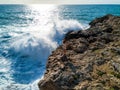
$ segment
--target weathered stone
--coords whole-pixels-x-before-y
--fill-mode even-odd
[[[114,52],[120,55],[120,48],[112,48],[113,52]]]
[[[93,85],[88,87],[87,90],[106,90],[102,87],[104,86],[100,83],[96,83],[98,84],[93,84]]]
[[[116,90],[120,90],[120,17],[111,15],[107,15],[100,18],[98,18],[94,20],[90,23],[90,28],[86,30],[72,31],[68,32],[65,36],[64,40],[64,45],[63,44],[61,45],[54,51],[52,53],[49,57],[48,60],[46,67],[46,71],[44,75],[44,78],[40,81],[38,85],[40,89],[41,90],[112,90],[112,89]],[[66,46],[66,48],[63,48],[63,46]]]
[[[105,21],[110,19],[108,18],[112,18],[113,16],[109,14],[109,15],[104,16],[100,18],[97,18],[88,24],[92,25],[90,26],[94,26],[99,23],[103,23]]]
[[[43,82],[41,81],[41,82],[39,82],[38,86],[40,86],[40,90],[65,90],[65,89],[62,89],[56,84],[52,80],[44,81]],[[42,83],[41,83],[42,82]]]
[[[87,49],[87,45],[83,45],[78,47],[75,49],[75,52],[80,53],[84,53]]]
[[[112,64],[116,70],[120,73],[120,64],[115,62],[112,63]]]
[[[99,66],[100,65],[104,64],[106,60],[101,58],[96,60],[95,59],[95,64]]]

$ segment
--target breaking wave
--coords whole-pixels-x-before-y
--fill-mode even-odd
[[[40,29],[42,28],[37,26],[38,29],[35,31],[30,30],[31,27],[29,29],[29,33],[26,31],[22,31],[24,32],[20,35],[16,37],[12,38],[13,39],[9,42],[10,44],[7,55],[7,58],[9,58],[11,62],[11,68],[10,66],[11,71],[12,83],[11,82],[10,86],[8,85],[7,84],[6,90],[9,88],[11,90],[23,90],[24,87],[24,90],[33,90],[37,90],[37,84],[39,80],[36,79],[42,77],[43,74],[45,70],[46,61],[48,57],[51,53],[61,42],[66,32],[73,30],[80,30],[84,28],[82,26],[78,21],[74,20],[59,20],[59,21],[51,23],[45,26],[44,29]],[[17,84],[14,84],[15,83]],[[35,88],[36,86],[36,89]]]
[[[18,24],[18,20],[14,21],[12,21],[13,25],[10,23],[8,25],[0,27],[0,35],[1,40],[0,41],[1,45],[0,50],[0,61],[1,59],[0,66],[0,90],[38,90],[37,82],[41,79],[45,71],[45,67],[47,60],[48,56],[50,55],[52,51],[56,49],[58,45],[60,45],[62,40],[67,32],[73,30],[81,30],[86,28],[86,25],[81,24],[79,21],[71,19],[65,20],[67,19],[62,19],[58,17],[55,17],[58,15],[54,15],[54,9],[52,14],[51,12],[53,11],[47,11],[45,13],[43,9],[41,12],[39,8],[38,11],[31,11],[29,13],[26,17],[23,12],[22,14],[17,12],[18,16],[15,17],[19,17],[25,18],[25,20]],[[27,20],[28,16],[29,17],[28,23]],[[32,22],[30,21],[29,20],[32,20]],[[47,7],[46,10],[48,10]],[[29,11],[28,9],[27,13]],[[13,14],[12,12],[11,15]],[[27,25],[26,23],[27,21]]]

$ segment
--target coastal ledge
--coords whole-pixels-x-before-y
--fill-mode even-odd
[[[97,18],[91,22],[90,23],[90,28],[86,30],[72,31],[67,33],[64,39],[64,43],[61,45],[54,51],[52,53],[49,57],[48,60],[46,67],[46,71],[44,75],[44,77],[38,84],[40,90],[120,90],[120,16],[107,15],[100,18]],[[66,45],[66,47],[65,51],[63,50],[64,45]]]

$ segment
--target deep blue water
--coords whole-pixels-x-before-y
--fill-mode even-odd
[[[107,14],[111,14],[115,15],[120,16],[120,5],[61,5],[57,6],[53,5],[0,5],[0,90],[38,90],[37,85],[38,82],[43,75],[43,74],[45,70],[46,61],[48,57],[55,48],[60,44],[66,32],[70,31],[71,30],[77,30],[84,29],[89,27],[89,22],[96,18],[96,17],[100,17]]]

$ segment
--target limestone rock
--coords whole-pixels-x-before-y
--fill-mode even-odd
[[[107,15],[100,18],[97,18],[91,22],[90,23],[91,27],[86,30],[75,31],[71,31],[67,33],[64,39],[66,47],[66,53],[63,54],[63,44],[61,45],[54,51],[52,53],[49,57],[48,60],[46,67],[46,71],[44,75],[44,78],[40,81],[38,85],[40,89],[41,90],[120,90],[120,16]]]

